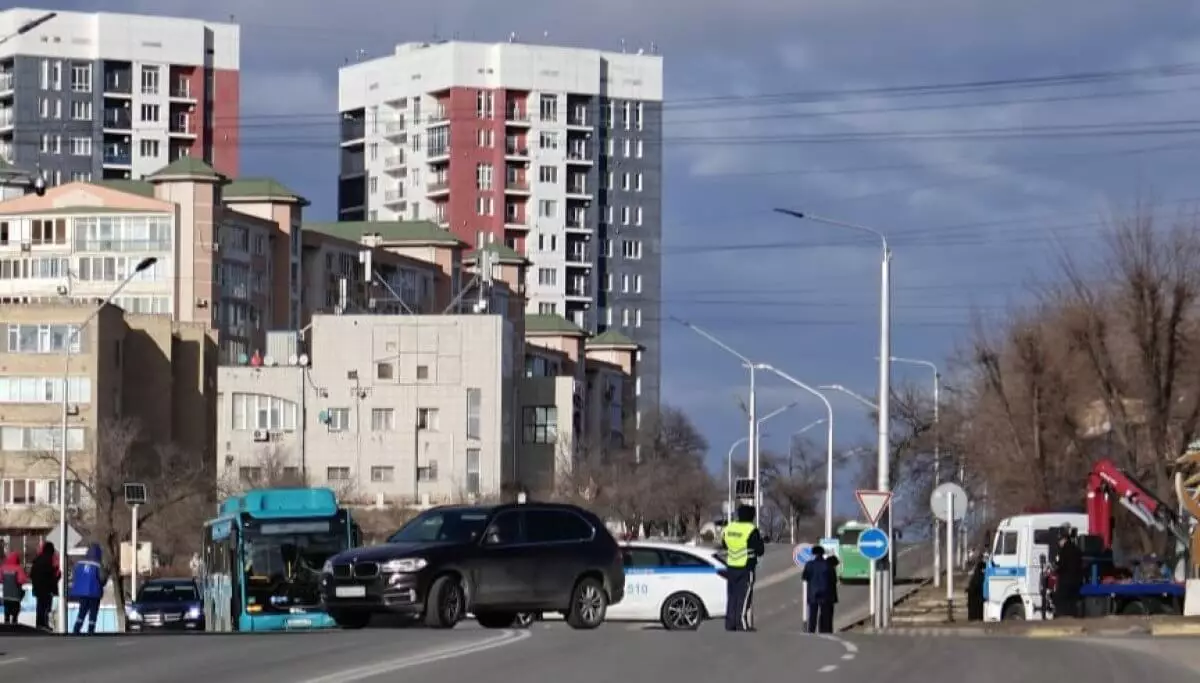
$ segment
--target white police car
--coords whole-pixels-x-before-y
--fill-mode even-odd
[[[622,545],[626,582],[624,600],[608,608],[606,621],[658,621],[668,630],[697,630],[705,619],[724,618],[726,606],[726,567],[713,549],[673,543],[633,541]]]

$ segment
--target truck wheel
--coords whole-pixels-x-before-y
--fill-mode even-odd
[[[1147,616],[1153,613],[1153,610],[1140,600],[1131,600],[1121,607],[1120,614],[1131,616]]]
[[[457,578],[451,575],[443,575],[435,580],[431,586],[427,597],[424,618],[425,625],[431,628],[444,629],[453,628],[462,618],[465,611],[465,595]]]
[[[1022,602],[1013,601],[1004,606],[1001,617],[1002,621],[1024,621],[1025,617],[1024,608]]]

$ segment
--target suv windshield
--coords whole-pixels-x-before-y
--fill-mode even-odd
[[[320,603],[319,585],[321,568],[327,559],[348,547],[346,535],[340,524],[331,519],[313,520],[275,520],[247,528],[244,533],[243,548],[244,571],[248,605],[257,605],[262,611],[285,611],[294,606],[316,606]]]
[[[194,585],[183,583],[151,583],[146,585],[139,591],[138,602],[145,603],[192,602],[200,600]]]
[[[486,509],[468,508],[453,508],[439,509],[435,508],[422,513],[403,526],[388,539],[388,543],[431,543],[435,542],[458,543],[472,543],[481,537],[490,515],[490,511]]]

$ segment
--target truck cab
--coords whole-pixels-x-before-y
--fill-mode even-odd
[[[1080,513],[1042,513],[1013,516],[1003,519],[999,524],[992,542],[991,554],[985,567],[984,594],[984,621],[1019,620],[1041,620],[1046,618],[1051,605],[1043,604],[1041,581],[1044,567],[1062,526],[1067,524],[1085,534],[1088,528],[1088,515]]]

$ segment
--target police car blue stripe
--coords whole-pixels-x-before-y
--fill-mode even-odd
[[[720,569],[716,567],[675,567],[665,566],[663,567],[631,568],[625,569],[625,575],[657,575],[680,574],[716,574]]]

